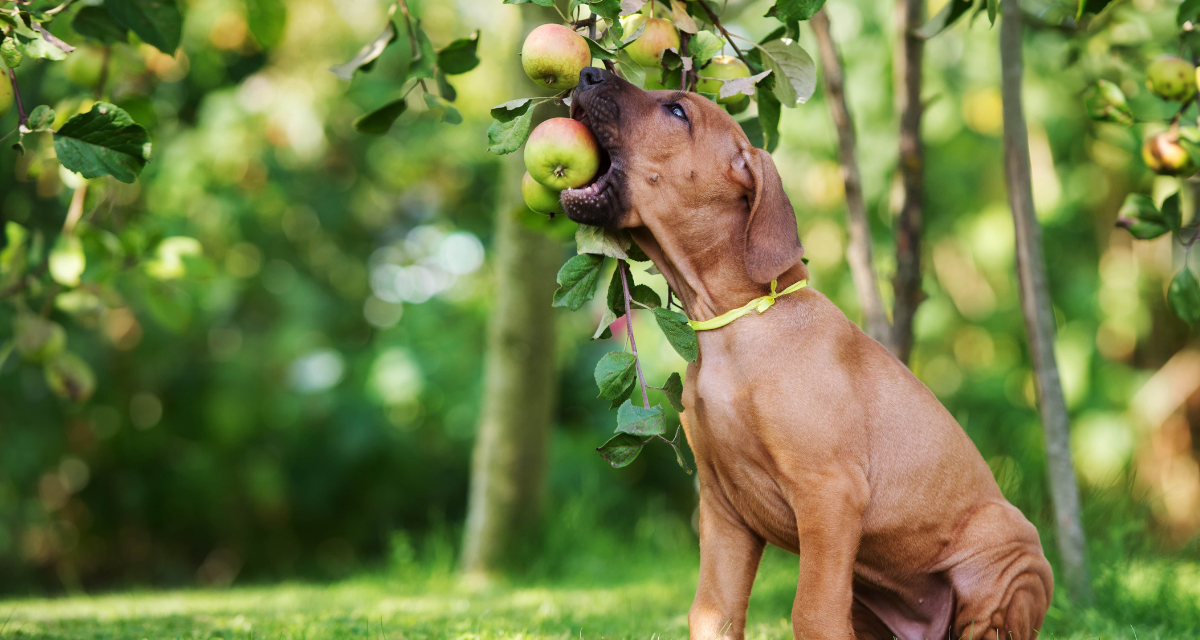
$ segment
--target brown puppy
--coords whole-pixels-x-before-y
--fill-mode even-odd
[[[780,298],[772,308],[699,335],[700,358],[687,368],[682,421],[697,463],[700,485],[700,578],[689,621],[692,639],[742,638],[749,595],[763,549],[768,542],[800,555],[799,585],[792,615],[795,638],[866,638],[920,640],[946,637],[1033,639],[1050,602],[1054,582],[1035,528],[1003,497],[978,450],[933,394],[882,346],[865,335],[817,290],[809,287]],[[583,71],[571,115],[589,125],[612,162],[593,185],[561,193],[568,217],[581,223],[628,229],[682,300],[690,319],[707,320],[763,295],[776,277],[780,290],[807,276],[794,213],[769,154],[752,147],[736,122],[713,102],[694,94],[666,91],[646,92],[600,69]]]

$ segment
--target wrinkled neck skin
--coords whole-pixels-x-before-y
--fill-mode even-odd
[[[755,283],[749,277],[745,264],[745,227],[749,212],[743,208],[740,212],[700,210],[685,218],[691,223],[684,225],[676,224],[667,229],[651,220],[644,226],[629,229],[632,236],[663,275],[671,288],[679,297],[689,319],[701,321],[713,318],[770,292],[770,284]],[[808,277],[804,263],[798,262],[779,277],[777,290],[781,291],[795,282]]]

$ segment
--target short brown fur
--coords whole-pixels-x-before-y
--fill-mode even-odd
[[[700,485],[700,578],[689,620],[691,639],[742,638],[750,590],[766,542],[800,555],[799,586],[791,617],[795,638],[920,640],[951,637],[1031,639],[1041,625],[1053,590],[1053,579],[1035,528],[1002,495],[976,447],[934,395],[882,346],[868,337],[815,287],[783,297],[766,313],[746,316],[721,329],[699,332],[700,358],[687,367],[682,420],[697,466]],[[753,148],[737,124],[719,106],[696,94],[642,91],[609,75],[592,74],[576,95],[575,116],[589,123],[613,158],[613,204],[592,209],[563,200],[572,219],[629,230],[680,297],[690,318],[706,320],[766,293],[769,281],[778,277],[780,289],[807,277],[794,214],[769,153]]]

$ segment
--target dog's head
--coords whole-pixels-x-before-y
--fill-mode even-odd
[[[724,227],[737,231],[751,280],[766,284],[796,264],[803,254],[794,213],[769,153],[752,147],[736,121],[718,105],[698,94],[676,91],[645,91],[602,69],[588,68],[581,72],[570,115],[588,126],[605,152],[597,178],[590,185],[561,192],[561,202],[568,217],[576,222],[611,228],[647,227],[660,242],[664,234],[709,234]]]

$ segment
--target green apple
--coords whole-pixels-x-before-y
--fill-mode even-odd
[[[534,179],[527,171],[522,178],[521,187],[521,192],[525,202],[530,209],[536,212],[550,215],[563,212],[559,196],[559,192],[546,187]]]
[[[751,75],[748,67],[742,61],[735,57],[722,55],[713,57],[708,65],[698,71],[699,80],[696,86],[696,91],[701,93],[718,94],[724,80],[748,77]],[[723,98],[718,98],[717,103],[724,105],[739,102],[744,95],[739,93]]]
[[[7,114],[13,103],[13,94],[10,82],[6,79],[0,77],[0,118],[2,118]]]
[[[677,30],[670,21],[659,18],[649,18],[645,15],[639,13],[627,16],[621,19],[622,28],[626,34],[632,34],[645,22],[645,29],[641,36],[628,45],[625,50],[635,62],[645,67],[652,67],[659,66],[662,53],[665,49],[673,47],[679,52],[680,46],[680,37]]]
[[[580,72],[591,64],[591,54],[587,40],[568,27],[558,24],[546,24],[535,28],[526,38],[521,51],[523,69],[532,80],[541,86],[559,91],[568,90],[577,85]]]
[[[1147,67],[1147,86],[1154,93],[1160,97],[1168,100],[1181,101],[1189,99],[1195,92],[1197,88],[1197,81],[1195,67],[1190,63],[1176,56],[1165,55],[1157,58]]]
[[[22,313],[14,319],[14,346],[23,359],[29,362],[43,362],[55,357],[64,350],[66,339],[66,335],[62,326],[57,323],[32,313]]]
[[[1197,166],[1190,156],[1180,143],[1176,133],[1169,131],[1153,135],[1145,141],[1142,150],[1142,157],[1147,166],[1153,171],[1159,174],[1177,176],[1187,176],[1196,172]]]
[[[581,187],[591,181],[599,167],[599,146],[591,132],[584,123],[568,118],[559,117],[547,120],[534,129],[527,140],[524,152],[524,161],[529,174],[542,185],[556,191]]]
[[[87,363],[75,355],[69,352],[62,352],[44,364],[44,375],[48,387],[58,396],[76,403],[82,403],[89,399],[94,392],[96,383],[94,373]]]

